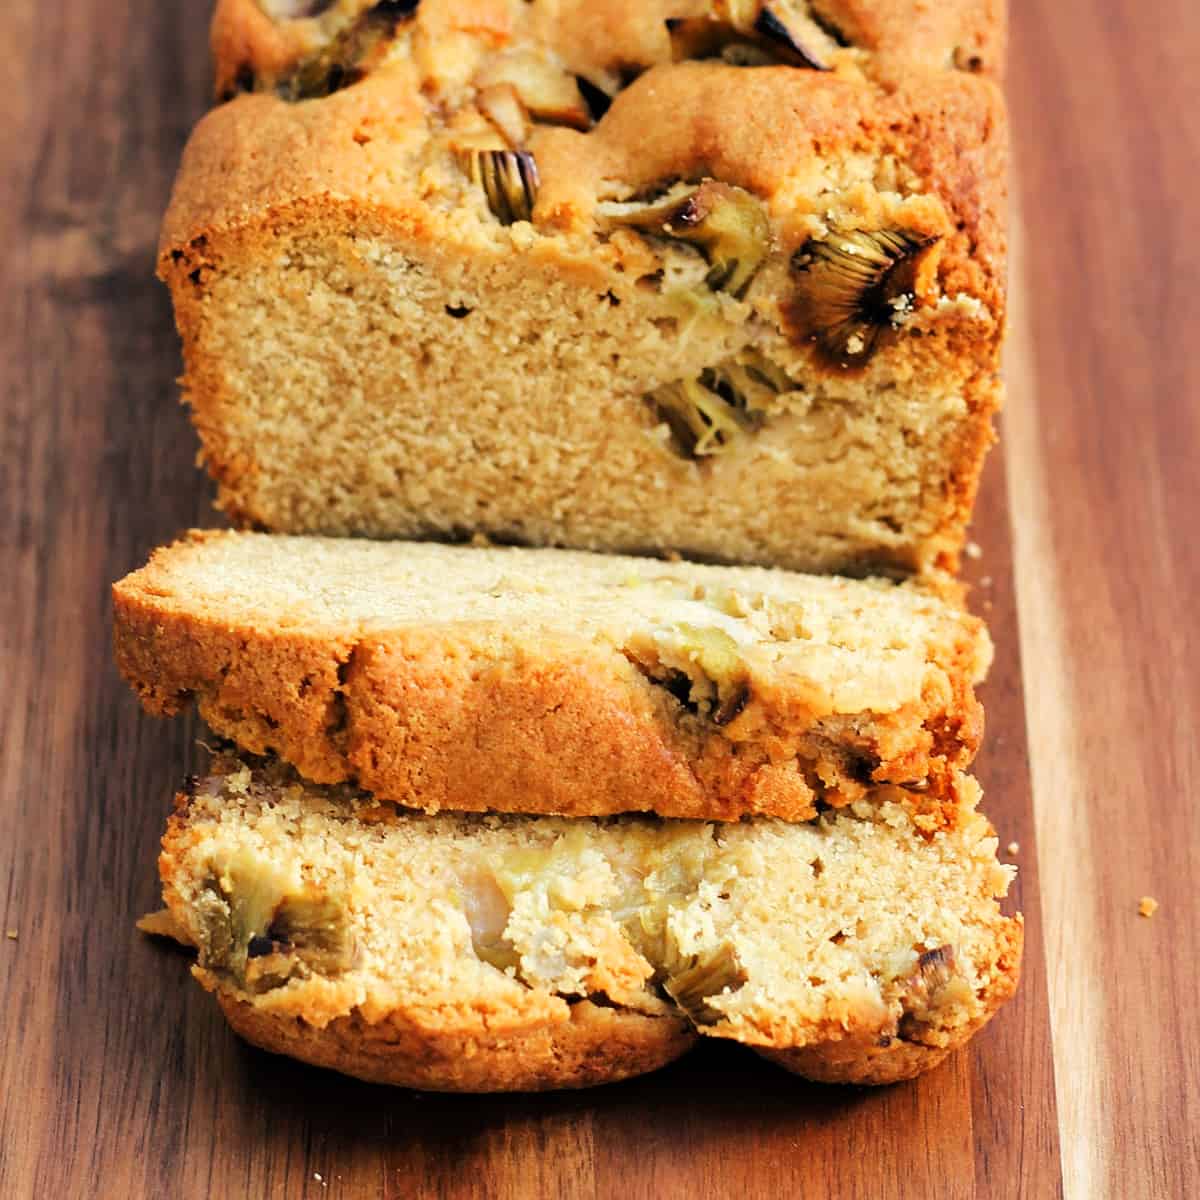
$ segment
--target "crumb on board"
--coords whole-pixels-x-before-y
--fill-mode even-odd
[[[1152,917],[1159,907],[1158,901],[1154,898],[1150,896],[1144,896],[1139,900],[1138,907],[1138,911],[1141,916],[1147,918]]]
[[[993,577],[990,575],[985,575],[979,581],[979,586],[982,588],[990,588],[993,584]]]
[[[977,560],[981,558],[983,553],[982,547],[976,541],[968,541],[964,548],[966,556],[973,560]]]
[[[6,939],[13,941],[17,941],[19,936],[17,929],[13,928],[6,929]]]
[[[1009,842],[1006,848],[1007,852],[1010,856],[1016,856],[1020,851],[1020,843],[1014,840]]]
[[[177,922],[168,909],[165,908],[145,915],[136,922],[136,928],[141,932],[152,936],[169,938],[186,947],[191,947],[193,944],[186,930]]]

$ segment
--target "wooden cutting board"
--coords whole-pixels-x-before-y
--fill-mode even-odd
[[[134,919],[157,906],[155,850],[175,784],[203,760],[191,722],[159,723],[143,716],[110,664],[107,585],[188,524],[213,522],[207,484],[193,468],[194,439],[176,402],[177,347],[165,293],[153,279],[153,239],[181,144],[207,99],[206,6],[140,0],[4,7],[0,32],[9,51],[8,123],[0,132],[0,217],[8,282],[0,292],[0,375],[3,385],[0,624],[7,703],[0,705],[0,879],[4,928],[18,936],[0,940],[4,1051],[0,1059],[0,1196],[606,1197],[988,1198],[1060,1196],[1059,1154],[1004,473],[998,453],[991,461],[977,525],[976,607],[989,619],[999,652],[985,695],[990,731],[978,768],[1002,845],[1019,842],[1013,903],[1027,920],[1024,982],[1017,999],[969,1049],[917,1082],[876,1091],[807,1085],[738,1048],[709,1043],[658,1075],[590,1093],[460,1099],[380,1089],[273,1058],[239,1044],[188,975],[186,955],[134,933]]]

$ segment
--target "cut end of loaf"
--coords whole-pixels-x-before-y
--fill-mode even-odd
[[[477,110],[473,84],[453,93],[454,121],[428,123],[420,54],[391,65],[326,98],[293,104],[269,95],[242,96],[202,121],[189,148],[162,239],[162,263],[184,340],[187,394],[226,510],[234,520],[282,532],[449,538],[483,533],[499,540],[866,574],[955,568],[999,396],[998,351],[1004,323],[1004,112],[990,83],[919,70],[888,90],[836,72],[746,70],[707,61],[660,65],[625,89],[587,133],[544,122],[510,146]]]
[[[219,759],[172,819],[161,861],[165,900],[175,923],[199,949],[199,977],[231,1004],[320,1042],[320,1030],[392,1024],[414,1038],[459,1040],[562,1026],[582,999],[653,1020],[684,1017],[700,1032],[770,1051],[806,1074],[882,1082],[891,1047],[896,1075],[961,1043],[1010,995],[1017,978],[1021,926],[998,909],[1013,870],[996,864],[994,838],[984,818],[967,809],[956,831],[927,839],[898,804],[863,805],[801,825],[762,820],[733,826],[633,818],[600,821],[406,814],[349,789],[317,789],[276,764]]]
[[[370,217],[335,207],[315,219],[271,217],[272,241],[223,247],[212,270],[171,274],[189,365],[185,386],[223,507],[234,521],[279,532],[462,539],[479,532],[499,541],[631,553],[677,552],[692,559],[772,564],[800,570],[906,574],[955,567],[1000,391],[995,375],[970,367],[972,310],[956,301],[943,303],[943,327],[913,318],[921,354],[928,359],[943,336],[962,343],[945,351],[952,364],[882,359],[871,369],[813,368],[783,334],[749,322],[746,304],[707,292],[703,258],[679,267],[696,277],[664,298],[624,276],[585,280],[487,239],[456,263],[380,231]],[[860,346],[866,333],[844,334]]]

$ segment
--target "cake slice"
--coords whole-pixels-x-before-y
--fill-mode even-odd
[[[172,294],[186,359],[185,390],[222,506],[234,522],[282,532],[463,539],[479,531],[496,540],[866,574],[956,567],[1000,393],[999,354],[1005,321],[1005,116],[995,80],[954,65],[995,69],[1002,27],[996,3],[684,4],[669,27],[670,4],[423,3],[274,6],[223,5],[219,58],[248,91],[206,115],[189,142],[162,233],[160,268]]]
[[[195,531],[114,587],[116,657],[120,668],[152,713],[172,715],[194,701],[207,724],[251,753],[275,753],[317,783],[354,782],[381,798],[417,808],[600,815],[642,810],[664,816],[732,820],[753,813],[801,821],[889,784],[930,830],[956,819],[960,771],[972,761],[982,732],[982,711],[972,689],[990,662],[991,644],[980,620],[914,586],[551,550],[470,547]]]
[[[429,1089],[484,1091],[587,1086],[651,1070],[687,1050],[695,1033],[739,1041],[812,1080],[877,1084],[907,1078],[935,1065],[985,1023],[1017,986],[1023,925],[999,910],[1013,870],[997,864],[995,836],[974,807],[978,789],[965,780],[962,817],[950,831],[927,835],[904,805],[860,802],[802,825],[763,819],[728,825],[637,817],[574,819],[407,813],[350,789],[309,786],[280,764],[217,757],[212,773],[182,794],[164,840],[160,865],[168,917],[155,923],[200,950],[195,975],[217,997],[233,1028],[259,1046],[370,1080]]]

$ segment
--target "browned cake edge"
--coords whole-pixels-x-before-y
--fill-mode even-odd
[[[819,806],[848,804],[879,784],[912,785],[903,797],[930,830],[955,822],[963,776],[982,739],[983,713],[972,686],[980,667],[978,619],[963,614],[944,644],[930,649],[935,666],[920,698],[890,712],[833,715],[811,684],[758,685],[743,710],[724,727],[686,713],[679,701],[614,648],[580,637],[515,638],[498,648],[494,633],[463,625],[395,630],[373,636],[231,622],[222,611],[178,611],[157,592],[155,561],[113,586],[115,653],[118,667],[151,713],[172,716],[194,703],[211,728],[253,754],[276,754],[317,784],[351,782],[386,800],[431,811],[506,811],[592,816],[644,810],[672,817],[730,820],[753,814],[807,821]]]
[[[515,1031],[484,1035],[422,1029],[398,1012],[373,1025],[356,1013],[339,1018],[320,1029],[299,1018],[269,1013],[231,995],[217,991],[219,1005],[234,1032],[259,1048],[371,1082],[424,1090],[458,1092],[508,1092],[582,1088],[616,1082],[656,1070],[683,1055],[697,1039],[686,1019],[670,1015],[651,1016],[583,1001],[571,1004],[567,1021],[537,1023]]]
[[[356,1012],[318,1028],[300,1018],[264,1011],[217,988],[218,1004],[234,1031],[257,1047],[375,1083],[438,1091],[467,1092],[535,1091],[596,1086],[654,1071],[681,1056],[694,1044],[697,1034],[686,1020],[666,1015],[650,1016],[582,1001],[571,1004],[569,1021],[536,1023],[527,1028],[490,1036],[419,1028],[399,1011],[372,1025]],[[813,1082],[876,1086],[906,1081],[933,1069],[977,1035],[1013,995],[1019,985],[1024,925],[1021,916],[1005,919],[985,1014],[947,1035],[940,1046],[894,1038],[847,1036],[796,1049],[755,1049],[763,1058]]]

